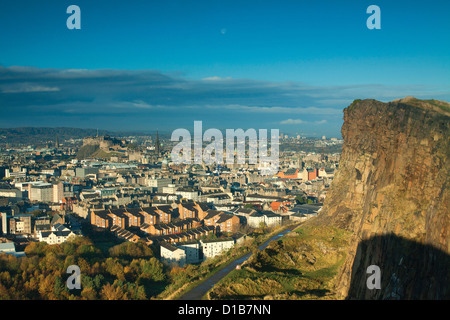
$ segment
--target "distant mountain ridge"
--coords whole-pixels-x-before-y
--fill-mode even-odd
[[[0,128],[0,144],[22,144],[27,145],[36,144],[40,144],[48,142],[56,142],[56,137],[61,142],[68,139],[80,139],[91,136],[105,136],[107,135],[113,137],[135,135],[145,135],[150,133],[128,131],[115,131],[103,130],[66,127],[19,127],[15,128]]]

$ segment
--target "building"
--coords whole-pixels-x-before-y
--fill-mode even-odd
[[[251,214],[256,212],[256,210],[248,208],[237,208],[232,211],[234,215],[238,216],[241,224],[248,224],[248,218]]]
[[[0,197],[4,197],[17,199],[18,200],[22,199],[23,196],[22,191],[16,188],[1,188],[0,191]]]
[[[148,227],[163,222],[169,223],[171,220],[171,216],[170,212],[165,212],[169,210],[165,205],[160,207],[134,208],[106,209],[94,210],[90,213],[91,224],[101,228],[109,228],[115,225],[121,228],[131,227],[141,227],[145,224]]]
[[[155,152],[157,156],[160,156],[162,150],[161,149],[161,142],[160,144],[158,129],[157,132],[155,142]]]
[[[184,203],[179,203],[178,207],[180,218],[180,219],[191,218],[197,218],[202,221],[207,214],[207,211],[211,209],[207,204],[194,202],[186,202]]]
[[[7,213],[1,213],[2,217],[2,231],[4,235],[9,234],[33,234],[31,220],[31,215],[23,214],[25,215],[7,215]]]
[[[262,225],[260,224],[264,224],[264,217],[261,213],[254,211],[246,217],[247,225],[254,228],[258,228]]]
[[[215,205],[221,205],[229,203],[233,200],[231,198],[228,194],[222,193],[218,193],[214,194],[206,195],[203,197],[206,198],[206,202],[209,203],[211,203]]]
[[[269,211],[263,211],[262,214],[264,218],[264,222],[266,226],[270,227],[277,226],[281,225],[282,221],[282,216],[273,212]]]
[[[58,231],[38,231],[37,236],[38,240],[42,242],[45,242],[49,244],[58,244],[63,243],[69,239],[70,238],[76,236],[76,234],[72,231],[66,228],[64,229],[66,230]]]
[[[234,246],[235,243],[233,238],[223,238],[225,239],[205,240],[200,240],[201,246],[202,247],[203,259],[205,260],[208,258],[212,258],[216,256],[224,253]]]
[[[93,167],[77,167],[79,168],[75,168],[75,173],[76,177],[83,178],[90,174],[98,174],[99,170],[99,168]]]
[[[176,189],[177,191],[178,186],[174,184],[168,184],[168,186],[164,187],[162,187],[162,193],[173,194],[175,194]]]
[[[179,265],[183,267],[186,262],[186,254],[184,250],[173,245],[169,243],[163,242],[160,245],[160,256],[162,261],[169,264],[174,263]]]
[[[53,185],[53,197],[52,201],[56,203],[62,203],[63,199],[66,198],[70,198],[74,196],[73,187],[72,183],[67,183],[59,182],[54,184]]]
[[[102,228],[106,229],[110,228],[113,224],[112,218],[108,215],[108,211],[104,210],[100,210],[98,211],[94,211],[90,212],[91,224],[100,228]]]
[[[299,169],[291,168],[293,169],[288,169],[288,170],[284,172],[280,172],[276,175],[279,177],[283,179],[298,179],[299,177]]]
[[[106,210],[107,214],[111,219],[112,217],[112,224],[121,228],[125,228],[129,226],[128,221],[129,221],[127,215],[124,214],[122,209],[110,209]]]
[[[139,211],[137,212],[143,216],[143,224],[153,225],[159,222],[159,215],[155,212],[154,207],[148,207],[146,208],[133,209],[127,208],[126,210],[130,212],[131,212],[134,210]]]
[[[170,223],[171,221],[172,211],[173,211],[171,206],[169,205],[156,205],[158,206],[154,206],[154,209],[155,213],[159,215],[159,222],[166,223]]]
[[[25,253],[23,252],[17,252],[14,243],[9,241],[5,239],[0,239],[0,253],[10,254],[15,256],[16,257],[21,257],[25,256]]]
[[[140,210],[131,210],[129,211],[125,209],[125,210],[122,211],[124,215],[126,215],[128,218],[128,226],[133,227],[139,227],[143,224],[144,218],[144,216],[138,211]]]
[[[215,227],[211,226],[202,226],[200,227],[191,229],[184,231],[180,233],[165,235],[158,236],[150,235],[146,238],[146,242],[151,244],[155,242],[155,241],[173,243],[171,244],[187,241],[199,239],[204,236],[208,236],[215,233]]]
[[[158,192],[163,192],[163,190],[164,188],[170,186],[168,185],[172,185],[172,179],[166,178],[148,178],[147,181],[147,185],[150,187],[156,188]]]
[[[245,197],[245,199],[248,203],[249,202],[270,203],[274,201],[280,201],[282,202],[286,200],[282,198],[275,196],[271,196],[256,194],[250,194]]]
[[[290,220],[297,221],[303,221],[307,220],[312,217],[317,216],[320,211],[321,211],[322,207],[320,206],[308,204],[304,204],[300,205],[297,205],[292,208],[288,211],[289,217]]]
[[[12,171],[9,169],[5,169],[5,177],[8,178],[13,178],[16,180],[25,180],[27,176],[27,170],[24,168],[23,168],[19,171]]]
[[[53,202],[53,185],[49,183],[45,183],[41,182],[42,183],[34,184],[30,184],[29,187],[29,197],[30,201],[47,202]]]
[[[240,224],[240,218],[232,214],[210,209],[206,212],[209,213],[204,217],[203,222],[204,220],[204,225],[209,226],[213,226],[219,229],[221,232],[234,233],[238,231]]]
[[[66,210],[72,211],[74,206],[78,201],[78,199],[74,196],[70,196],[72,197],[64,197],[62,200],[63,208]]]
[[[195,218],[187,218],[187,219],[176,221],[178,222],[163,223],[159,223],[152,225],[147,225],[145,224],[141,226],[141,230],[149,234],[158,236],[175,234],[184,232],[194,228],[198,228],[202,225],[199,220]]]
[[[240,218],[232,214],[224,213],[220,216],[220,219],[216,221],[216,228],[218,228],[220,232],[231,233],[235,233],[238,231],[240,224]]]
[[[311,180],[313,180],[319,177],[319,169],[313,168],[315,169],[307,169],[308,175],[308,181]]]
[[[185,186],[181,187],[179,187],[175,192],[175,194],[180,196],[182,198],[188,200],[195,201],[199,201],[200,192],[196,189],[191,187]]]
[[[292,201],[288,200],[284,200],[286,201],[274,201],[270,203],[270,208],[271,208],[273,212],[281,214],[286,214],[291,206],[293,205]]]
[[[274,213],[270,211],[265,211],[261,212],[254,212],[247,216],[247,224],[253,228],[257,228],[261,226],[262,223],[266,226],[270,227],[274,226],[281,225],[282,221],[282,216],[278,214]]]
[[[140,240],[140,237],[137,235],[133,233],[128,230],[121,228],[115,225],[113,226],[112,226],[110,230],[115,234],[115,236],[121,239],[123,239],[127,241],[133,242],[135,243]]]
[[[203,257],[202,248],[200,242],[196,241],[183,241],[185,242],[180,242],[176,244],[176,248],[177,247],[183,250],[184,250],[186,257],[186,263],[197,263],[202,261]]]

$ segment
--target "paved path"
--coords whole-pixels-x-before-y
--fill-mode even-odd
[[[214,285],[227,275],[239,265],[246,261],[252,254],[252,252],[250,252],[240,258],[230,262],[222,269],[192,289],[181,296],[178,300],[200,300]],[[287,229],[271,237],[258,247],[259,250],[262,250],[267,247],[270,242],[277,239],[290,232],[299,225],[295,224]]]

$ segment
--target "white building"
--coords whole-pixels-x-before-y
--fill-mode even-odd
[[[282,221],[282,216],[278,214],[268,211],[263,211],[262,213],[256,212],[254,212],[247,216],[247,224],[252,227],[256,228],[260,227],[262,222],[265,226],[271,227],[274,226],[281,225]]]
[[[76,236],[76,234],[72,232],[73,231],[66,229],[68,230],[62,231],[40,231],[37,233],[37,237],[39,241],[45,242],[49,244],[58,244],[63,243],[69,239],[70,238]]]
[[[172,185],[172,179],[166,178],[147,178],[147,185],[150,187],[157,188],[158,192],[163,192],[163,188],[166,187],[168,187],[171,183]]]
[[[27,175],[27,171],[26,168],[22,168],[21,171],[12,171],[9,169],[5,169],[5,177],[8,178],[13,177],[11,178],[20,179],[25,179]]]
[[[269,227],[281,225],[282,221],[282,216],[278,214],[269,211],[265,211],[261,213],[263,214],[264,220],[265,225]]]
[[[184,250],[176,247],[173,245],[168,243],[162,242],[160,245],[160,252],[161,260],[167,263],[175,263],[181,266],[183,266],[186,262],[186,254]]]
[[[246,217],[247,221],[247,225],[254,228],[259,228],[262,222],[263,224],[264,222],[264,216],[258,212],[253,212]]]
[[[41,183],[37,184],[34,184],[30,186],[30,190],[29,197],[30,201],[51,202],[53,201],[53,185],[50,183]]]
[[[177,247],[183,250],[184,250],[186,257],[186,263],[197,263],[201,261],[201,244],[197,241],[188,241],[184,242],[180,242],[176,244]]]
[[[200,240],[201,245],[203,254],[203,259],[212,258],[225,252],[234,246],[235,242],[234,239],[230,238],[224,238],[226,239],[204,240]]]
[[[179,187],[175,193],[175,194],[180,196],[185,199],[195,201],[199,201],[199,191],[186,187]]]
[[[41,241],[45,242],[49,244],[56,244],[63,243],[69,239],[70,238],[82,234],[78,231],[75,231],[75,232],[64,226],[63,224],[59,223],[55,223],[52,227],[52,231],[37,231],[36,234],[38,240]]]
[[[209,203],[211,203],[215,205],[221,205],[229,203],[233,200],[232,199],[229,194],[223,193],[214,193],[216,194],[204,195],[203,198],[206,198],[206,202]]]
[[[0,195],[1,197],[14,198],[22,198],[22,191],[16,188],[13,188],[9,189],[0,189]]]
[[[175,194],[175,192],[179,186],[178,186],[174,184],[168,184],[167,186],[163,187],[162,188],[162,193]]]

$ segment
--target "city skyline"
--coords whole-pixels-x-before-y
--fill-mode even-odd
[[[423,1],[400,1],[393,3],[386,1],[350,1],[343,3],[320,1],[309,3],[298,1],[272,2],[198,1],[194,3],[183,1],[164,3],[149,1],[135,3],[98,1],[94,3],[80,0],[74,3],[66,1],[51,1],[41,4],[30,1],[3,1],[0,5],[0,105],[2,112],[0,127],[40,126],[90,128],[114,130],[170,131],[179,128],[191,129],[194,121],[200,120],[209,128],[276,128],[285,133],[321,137],[339,137],[344,109],[355,99],[373,99],[389,101],[407,96],[450,101],[450,93],[447,31],[450,23],[446,17],[450,4],[443,1],[428,7]],[[381,30],[370,30],[366,27],[367,9],[372,3],[381,7]],[[81,8],[81,30],[67,30],[67,7],[73,3]]]

